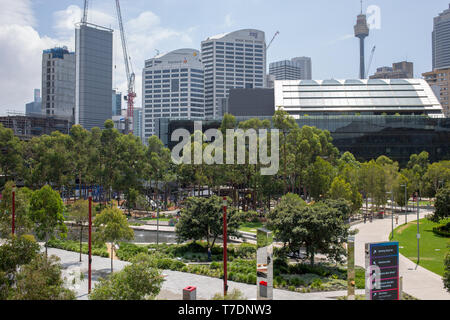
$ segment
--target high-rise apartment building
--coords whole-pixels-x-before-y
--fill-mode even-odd
[[[117,90],[112,90],[112,116],[120,116],[122,111],[121,112],[122,104],[122,95],[121,93],[116,91]]]
[[[143,125],[142,127],[143,121],[143,109],[141,108],[134,108],[133,115],[133,134],[138,137],[142,140],[142,133]]]
[[[200,119],[204,118],[204,69],[200,57],[200,51],[193,49],[180,49],[168,53],[159,55],[151,59],[146,60],[142,78],[143,114],[143,131],[142,136],[145,143],[151,135],[155,135],[156,124],[155,120],[159,118],[194,119]]]
[[[76,82],[75,123],[82,125],[85,129],[89,130],[95,127],[103,128],[105,120],[112,118],[112,96],[111,92],[112,88],[113,62],[113,30],[106,28],[85,23],[80,23],[77,28],[75,34],[76,50]]]
[[[298,57],[290,60],[286,60],[270,63],[269,68],[269,74],[274,76],[276,80],[311,80],[312,76],[312,71],[311,58],[307,57]]]
[[[382,67],[378,68],[375,74],[369,77],[372,79],[409,79],[414,78],[414,70],[412,62],[402,61],[403,62],[393,63],[392,67]]]
[[[71,52],[65,47],[57,47],[43,51],[42,62],[42,113],[46,115],[54,115],[67,118],[73,121],[75,104],[75,53]]]
[[[311,80],[312,78],[312,61],[310,57],[296,57],[291,59],[291,61],[296,63],[296,64],[300,66],[301,74],[301,80]]]
[[[300,80],[302,72],[301,71],[300,65],[292,61],[288,60],[281,61],[270,63],[269,68],[269,74],[274,76],[276,80]]]
[[[422,74],[424,78],[428,83],[435,91],[435,93],[441,104],[443,109],[443,111],[446,116],[450,116],[449,94],[450,82],[450,68],[446,69],[442,69],[424,73]]]
[[[233,32],[210,37],[203,41],[201,45],[201,56],[205,69],[205,118],[215,118],[219,116],[221,112],[220,102],[227,97],[228,93],[231,88],[262,88],[265,86],[266,74],[266,51],[265,32],[252,29],[244,29]]]
[[[441,13],[436,17],[434,19],[434,23],[432,35],[432,64],[433,70],[438,69],[443,69],[450,68],[450,8]]]
[[[42,101],[40,93],[40,89],[34,89],[34,101],[27,104],[26,105],[26,115],[41,114],[42,114]]]

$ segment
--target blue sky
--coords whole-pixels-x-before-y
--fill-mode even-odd
[[[353,26],[360,9],[360,0],[284,0],[280,1],[258,0],[161,0],[157,1],[141,0],[120,0],[135,71],[139,77],[145,59],[153,57],[156,49],[165,52],[183,47],[199,48],[202,40],[211,35],[246,28],[260,29],[266,32],[266,41],[270,41],[276,30],[281,32],[268,51],[268,62],[299,56],[311,56],[313,63],[313,79],[346,78],[357,78],[359,68],[359,41],[353,37]],[[78,9],[83,6],[83,0],[0,0],[0,32],[0,45],[6,49],[11,48],[11,55],[6,58],[18,58],[12,52],[19,49],[2,31],[6,23],[2,16],[8,14],[7,10],[15,10],[22,20],[19,24],[24,35],[24,44],[34,43],[33,50],[28,48],[29,59],[25,56],[19,62],[26,64],[23,73],[8,72],[8,86],[4,86],[0,74],[0,92],[3,98],[9,94],[14,83],[23,91],[0,103],[0,113],[10,109],[23,110],[24,104],[32,99],[32,89],[40,87],[40,69],[31,65],[31,61],[40,62],[40,49],[50,45],[65,44],[73,50],[73,25],[70,21],[79,15]],[[366,41],[366,55],[368,60],[371,48],[377,46],[370,72],[374,72],[376,67],[388,65],[406,59],[414,63],[415,76],[420,77],[422,72],[431,71],[431,36],[433,17],[449,7],[449,2],[442,0],[425,1],[421,0],[364,0],[364,12],[368,6],[375,5],[380,9],[380,29],[373,29]],[[91,0],[89,20],[94,23],[109,24],[116,29],[114,0]],[[115,62],[117,66],[115,73],[115,85],[124,91],[125,85],[120,43],[116,41]],[[0,52],[0,68],[7,70],[13,61],[4,60]],[[26,39],[26,31],[33,32],[33,42]],[[38,54],[39,59],[30,57]],[[25,86],[23,77],[27,77]]]

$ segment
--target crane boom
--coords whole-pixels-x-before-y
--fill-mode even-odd
[[[133,127],[132,129],[133,124],[134,104],[134,98],[136,97],[135,88],[135,76],[134,72],[130,69],[130,65],[128,53],[125,33],[123,25],[121,10],[119,0],[116,0],[116,8],[121,37],[126,73],[128,89],[127,104],[127,117],[129,120],[129,132],[133,132]]]
[[[366,78],[367,78],[369,74],[369,70],[371,66],[374,55],[376,48],[376,47],[375,45],[372,49],[370,58],[368,64],[368,66],[366,70]]]
[[[266,49],[267,51],[275,39],[280,33],[281,32],[277,31],[270,42],[266,47]]]
[[[81,21],[82,23],[86,23],[87,22],[88,6],[88,2],[89,2],[88,0],[84,0],[84,5],[83,16]]]

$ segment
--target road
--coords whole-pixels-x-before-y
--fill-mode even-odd
[[[400,276],[403,276],[403,291],[421,300],[450,300],[450,294],[444,289],[442,277],[432,272],[417,265],[405,257],[400,254]],[[352,229],[358,229],[359,231],[355,238],[355,264],[365,268],[365,243],[372,243],[389,241],[389,235],[391,231],[391,217],[383,219],[374,219],[372,223],[368,222],[366,224],[362,223],[353,226]],[[408,222],[417,221],[417,216],[415,212],[408,215]],[[420,210],[420,219],[433,212],[429,210]],[[404,215],[400,214],[399,224],[404,222]],[[394,228],[398,227],[394,219]]]

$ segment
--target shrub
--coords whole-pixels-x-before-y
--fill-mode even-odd
[[[433,232],[438,235],[440,236],[449,238],[450,236],[450,222],[446,223],[448,224],[444,224],[433,228]]]
[[[225,297],[220,293],[215,294],[212,300],[246,300],[246,298],[241,291],[237,289],[233,289],[232,291],[228,293]]]

